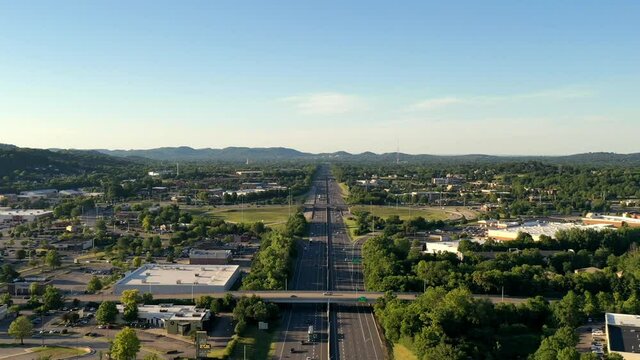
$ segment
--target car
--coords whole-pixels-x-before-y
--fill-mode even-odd
[[[328,296],[332,295],[334,294],[330,291],[326,291],[328,292],[324,292],[323,295]]]
[[[290,294],[290,298],[297,298],[297,296],[292,294],[291,296]]]
[[[295,353],[295,348],[290,348],[290,353]]]

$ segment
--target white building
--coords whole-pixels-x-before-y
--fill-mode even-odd
[[[515,240],[520,233],[527,233],[531,235],[534,241],[539,241],[541,236],[543,235],[554,238],[557,232],[563,230],[568,230],[576,228],[581,229],[602,229],[608,227],[605,225],[592,225],[588,226],[571,223],[541,222],[538,221],[534,222],[525,223],[521,225],[504,228],[489,229],[487,233],[488,238],[501,241],[506,241]]]
[[[239,265],[191,265],[169,264],[146,264],[128,274],[114,285],[114,293],[120,295],[124,290],[137,289],[142,293],[161,294],[198,294],[214,292],[223,292],[229,290],[240,276]]]
[[[640,315],[633,315],[610,313],[605,314],[605,330],[607,346],[610,353],[617,353],[627,360],[640,360],[640,339],[637,337],[640,332]]]
[[[20,209],[12,209],[8,210],[0,210],[0,222],[13,220],[26,221],[32,221],[39,218],[45,217],[52,216],[53,212],[52,211],[33,209],[24,210]]]

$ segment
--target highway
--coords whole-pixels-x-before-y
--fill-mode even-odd
[[[364,292],[364,281],[361,266],[361,243],[351,241],[347,234],[343,219],[344,213],[347,208],[336,180],[329,176],[326,181],[330,206],[329,215],[329,242],[331,246],[330,257],[331,267],[331,285],[332,293],[343,291],[351,292],[356,299],[362,299],[363,303],[357,303],[348,304],[340,303],[332,306],[331,311],[332,341],[330,345],[333,359],[386,359],[387,355],[383,343],[383,337],[376,323],[371,305],[369,303],[373,297],[380,297],[375,294]],[[408,299],[415,298],[415,294],[404,294],[403,298]]]
[[[309,242],[301,241],[298,245],[298,255],[290,285],[287,289],[291,292],[302,290],[313,290],[315,295],[307,297],[308,293],[304,292],[290,295],[280,300],[300,302],[308,301],[312,298],[316,298],[315,304],[308,305],[292,304],[283,317],[283,329],[280,333],[276,344],[275,359],[328,359],[328,322],[325,293],[327,286],[327,222],[326,211],[320,207],[326,207],[326,191],[324,177],[321,171],[314,181],[310,195],[305,205],[311,208],[312,213],[309,228]],[[313,338],[309,339],[309,326],[313,326]]]

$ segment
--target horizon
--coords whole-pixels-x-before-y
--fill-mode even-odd
[[[510,1],[440,3],[407,1],[400,5],[383,2],[328,2],[302,6],[293,0],[273,3],[220,1],[216,2],[88,2],[75,0],[61,3],[43,1],[4,3],[0,15],[0,32],[11,35],[0,38],[0,120],[3,142],[38,148],[83,148],[136,149],[185,144],[195,148],[268,147],[282,146],[315,153],[341,149],[348,152],[400,152],[412,154],[536,154],[547,156],[593,152],[637,153],[637,134],[640,130],[637,84],[640,79],[640,34],[636,25],[640,3],[628,0],[612,5],[595,1],[515,3]]]
[[[0,143],[0,145],[4,145],[15,146],[19,148],[23,148],[54,151],[62,150],[67,151],[104,151],[115,152],[122,151],[126,152],[137,151],[151,151],[159,149],[169,149],[188,148],[194,150],[223,150],[237,148],[242,148],[258,150],[261,149],[282,149],[291,150],[310,155],[333,154],[341,152],[345,152],[351,155],[361,155],[365,153],[372,153],[378,156],[398,153],[396,151],[382,152],[377,152],[369,150],[358,152],[351,152],[344,150],[332,150],[324,152],[308,152],[295,148],[284,146],[253,147],[239,146],[233,145],[219,148],[209,147],[193,147],[188,145],[166,146],[162,146],[154,148],[131,148],[127,149],[119,148],[62,148],[58,147],[42,148],[24,146],[20,146],[13,144]],[[525,154],[503,154],[481,153],[411,153],[399,151],[399,155],[418,156],[440,156],[444,157],[453,156],[483,156],[506,157],[560,157],[581,155],[588,154],[602,154],[629,155],[640,154],[640,150],[634,152],[624,153],[612,151],[590,151],[578,153],[550,154],[537,154],[533,153]]]

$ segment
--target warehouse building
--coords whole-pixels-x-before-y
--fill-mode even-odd
[[[627,226],[630,227],[640,227],[640,216],[636,213],[624,213],[623,216],[618,216],[602,215],[593,213],[589,213],[582,219],[584,224],[591,225],[607,225],[612,226],[618,228]]]
[[[146,264],[126,275],[114,285],[114,293],[120,295],[124,290],[137,289],[142,293],[161,294],[197,294],[215,292],[223,292],[229,290],[237,280],[240,274],[239,265],[191,265],[169,264]]]
[[[174,334],[186,336],[193,330],[200,331],[209,329],[211,321],[211,314],[209,310],[205,309],[199,309],[194,306],[190,306],[167,304],[161,304],[157,305],[138,305],[138,319],[143,321],[154,327],[161,327],[166,329],[168,334]],[[120,314],[124,312],[124,305],[116,305]]]
[[[189,263],[193,265],[221,265],[228,264],[232,259],[232,254],[231,250],[213,250],[191,249],[189,253]]]
[[[526,223],[518,226],[513,226],[505,228],[490,228],[487,233],[487,238],[500,241],[508,241],[515,240],[520,233],[526,233],[531,235],[534,241],[539,241],[541,236],[543,235],[554,238],[557,232],[562,230],[579,229],[593,229],[600,230],[609,226],[605,224],[591,225],[582,225],[571,223],[567,223],[547,222],[538,221]]]
[[[616,353],[620,355],[625,359],[630,360],[640,360],[640,328],[640,315],[633,315],[609,313],[605,314],[606,328],[607,347],[610,353]]]

